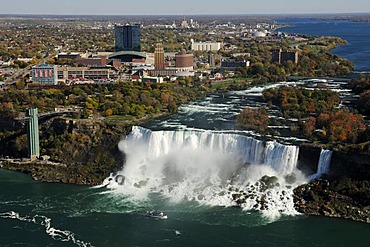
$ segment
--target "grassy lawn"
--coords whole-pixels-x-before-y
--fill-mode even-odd
[[[136,119],[138,118],[131,115],[113,115],[105,118],[107,119],[105,120],[112,120],[127,121],[131,121]]]
[[[240,85],[250,80],[243,78],[230,78],[225,80],[212,82],[212,89],[217,90],[222,89],[220,90],[225,89],[229,86],[232,85]]]

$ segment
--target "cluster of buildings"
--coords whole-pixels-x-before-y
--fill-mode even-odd
[[[60,83],[68,84],[89,83],[110,83],[115,82],[120,79],[139,80],[149,80],[159,82],[163,81],[163,77],[194,76],[194,59],[193,52],[199,51],[204,52],[209,52],[208,65],[211,68],[219,67],[225,70],[232,71],[239,67],[246,67],[250,66],[250,62],[245,60],[239,61],[232,59],[224,59],[216,53],[223,48],[223,43],[219,42],[197,42],[191,40],[190,51],[183,50],[177,53],[165,53],[162,43],[157,43],[155,49],[154,54],[145,53],[141,51],[141,25],[116,25],[114,28],[115,40],[115,52],[96,57],[82,58],[80,54],[71,52],[58,54],[58,59],[70,59],[79,67],[48,65],[33,66],[31,75],[33,82],[43,85],[56,85]],[[297,64],[298,60],[298,53],[278,50],[272,52],[272,58],[271,62],[283,63],[290,60]],[[129,67],[128,73],[124,73],[123,66]],[[189,25],[183,21],[181,25]]]
[[[79,53],[62,53],[58,54],[58,59],[71,59],[78,67],[49,65],[43,64],[39,66],[33,66],[31,75],[33,82],[43,85],[56,85],[59,83],[71,84],[86,83],[109,83],[114,82],[121,78],[141,80],[143,76],[152,77],[166,77],[175,76],[179,73],[183,76],[193,75],[193,68],[194,60],[192,52],[188,52],[184,50],[169,56],[172,56],[175,63],[169,63],[166,59],[169,55],[165,53],[162,44],[158,42],[154,53],[153,66],[146,66],[151,56],[145,53],[141,52],[141,42],[140,25],[126,25],[122,26],[115,26],[115,52],[106,56],[101,56],[98,58],[91,58],[83,59]],[[131,75],[122,75],[120,68],[122,64],[130,64],[132,69]],[[146,70],[144,73],[139,70]]]
[[[65,66],[49,65],[43,64],[39,66],[33,66],[31,75],[33,82],[43,85],[56,85],[60,83],[70,84],[89,83],[103,82],[107,83],[109,82],[113,82],[118,79],[119,75],[118,69],[112,66],[99,66],[77,67]]]

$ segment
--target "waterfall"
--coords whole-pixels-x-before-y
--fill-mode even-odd
[[[314,179],[318,178],[325,174],[328,174],[330,166],[332,151],[330,150],[326,150],[322,149],[321,151],[317,169],[317,172],[311,176],[311,180]]]
[[[267,142],[266,147],[262,141],[249,137],[236,134],[224,133],[216,133],[209,131],[152,131],[138,126],[134,126],[129,136],[119,144],[120,149],[129,156],[133,151],[131,146],[134,142],[137,150],[137,145],[144,146],[144,150],[140,149],[140,156],[144,156],[153,158],[169,154],[175,150],[188,149],[194,150],[199,149],[206,149],[211,153],[216,153],[226,155],[232,154],[234,156],[238,157],[241,162],[253,164],[260,164],[264,163],[283,173],[291,173],[296,166],[299,150],[298,146],[284,145],[275,141]]]
[[[294,214],[292,194],[292,187],[303,180],[303,176],[296,168],[299,150],[298,146],[286,145],[273,141],[265,143],[250,137],[232,133],[226,133],[210,131],[154,131],[138,126],[134,126],[131,133],[119,143],[119,149],[126,154],[126,162],[123,169],[117,175],[124,176],[124,183],[118,184],[113,175],[104,182],[110,188],[119,190],[126,195],[140,199],[147,198],[150,193],[159,193],[174,201],[191,200],[210,205],[232,206],[236,204],[248,210],[253,209],[259,209],[264,210],[268,208],[279,213]],[[287,183],[287,177],[292,178]],[[122,177],[118,181],[123,181]]]
[[[266,145],[264,163],[267,164],[277,170],[282,174],[291,174],[296,167],[297,161],[298,160],[299,148],[295,146],[291,146],[283,145],[274,141],[272,142],[267,142]]]

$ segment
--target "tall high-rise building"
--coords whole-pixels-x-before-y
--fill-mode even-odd
[[[291,61],[296,64],[298,63],[298,52],[296,51],[282,51],[282,49],[280,49],[272,51],[271,58],[271,62],[273,63],[277,63],[281,64],[286,62],[290,60]]]
[[[39,137],[38,115],[38,109],[36,108],[29,108],[31,109],[27,109],[26,115],[29,119],[28,118],[27,129],[28,150],[28,154],[31,160],[33,160],[40,156]]]
[[[211,53],[209,53],[208,56],[208,62],[211,68],[212,66],[212,68],[216,67],[216,55]]]
[[[161,43],[157,43],[154,54],[154,63],[155,69],[164,69],[165,67],[164,51],[163,47]]]
[[[140,29],[140,25],[135,25],[115,26],[115,50],[116,52],[121,51],[140,51],[141,49],[141,45],[140,40],[141,36]]]

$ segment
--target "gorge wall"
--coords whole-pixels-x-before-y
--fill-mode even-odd
[[[370,154],[354,152],[343,152],[334,150],[331,159],[330,167],[328,175],[331,177],[351,177],[357,179],[370,179]],[[307,143],[305,143],[300,145],[300,149],[297,167],[306,174],[314,174],[317,170],[317,166],[320,155],[321,149],[319,146]]]
[[[41,155],[46,155],[51,157],[49,162],[40,160],[33,162],[22,159],[27,156],[27,145],[26,130],[24,125],[17,129],[15,134],[1,140],[7,143],[1,146],[1,155],[23,160],[17,163],[3,162],[1,166],[7,169],[19,171],[26,173],[31,174],[34,179],[49,182],[58,182],[80,184],[99,184],[112,172],[119,170],[122,166],[124,162],[124,155],[119,151],[117,143],[131,131],[131,127],[120,123],[88,120],[80,120],[74,121],[63,118],[55,118],[44,122],[40,123],[40,145]],[[13,132],[14,129],[7,129]]]

